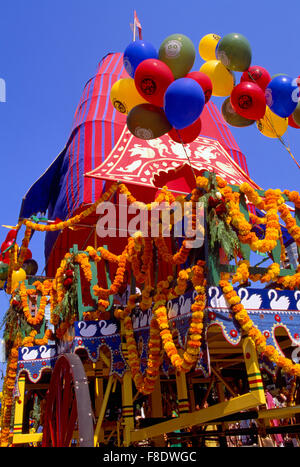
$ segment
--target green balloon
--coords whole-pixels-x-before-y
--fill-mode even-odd
[[[162,43],[159,49],[159,60],[160,60],[167,64],[173,73],[175,79],[183,77],[190,71],[193,66],[195,59],[196,55],[196,51],[194,46],[191,40],[186,36],[182,34],[174,34],[167,37]]]
[[[7,280],[8,274],[8,264],[4,263],[5,262],[0,261],[0,280],[4,281]]]
[[[216,53],[217,59],[221,61],[228,69],[235,71],[242,72],[248,69],[251,63],[252,55],[250,43],[248,41],[243,35],[236,33],[231,33],[224,36],[218,43]]]
[[[171,130],[172,126],[169,122],[162,108],[155,106],[151,104],[139,104],[131,109],[127,116],[127,126],[130,132],[135,136],[141,139],[146,140],[157,138],[167,133]]]
[[[221,112],[223,117],[226,122],[232,126],[237,127],[246,127],[251,125],[254,124],[255,120],[253,120],[247,119],[243,117],[236,113],[232,106],[230,101],[230,97],[229,97],[224,100],[224,101],[222,105]]]
[[[295,123],[300,126],[300,100],[297,105],[297,106],[292,114],[292,117]]]

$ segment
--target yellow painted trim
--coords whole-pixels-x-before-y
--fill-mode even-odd
[[[258,392],[254,392],[245,394],[203,409],[189,413],[182,414],[177,418],[135,431],[131,431],[131,442],[133,442],[157,436],[163,433],[167,433],[190,426],[200,425],[212,420],[232,414],[244,410],[256,407],[260,404],[260,399],[256,397]]]
[[[259,419],[279,419],[288,417],[297,413],[300,413],[300,405],[295,406],[287,407],[273,409],[265,410],[260,410],[258,416]]]
[[[36,442],[42,442],[43,433],[31,433],[27,434],[14,434],[12,442],[14,444],[26,444]]]

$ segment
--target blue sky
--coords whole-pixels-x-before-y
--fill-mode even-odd
[[[7,88],[6,103],[0,103],[0,138],[1,184],[0,224],[16,225],[22,198],[34,181],[41,175],[63,148],[68,138],[74,113],[86,81],[92,76],[100,59],[109,52],[123,51],[133,37],[129,24],[133,22],[133,11],[136,10],[143,28],[143,38],[158,47],[168,35],[180,32],[191,38],[197,50],[200,39],[209,32],[223,36],[228,33],[237,32],[246,36],[252,46],[252,64],[264,66],[270,74],[285,73],[293,77],[300,76],[298,29],[297,23],[300,7],[295,4],[285,4],[276,0],[243,2],[215,0],[209,2],[168,0],[116,0],[111,2],[98,0],[17,0],[2,2],[0,14],[0,78],[5,80]],[[253,124],[251,127],[231,130],[242,151],[246,154],[250,175],[262,188],[299,189],[299,169],[290,156],[277,140],[265,138]],[[289,128],[287,140],[296,159],[300,164],[300,130]],[[32,255],[40,264],[39,273],[43,268],[43,236],[37,233],[31,244]],[[6,310],[8,301],[4,293],[0,291],[0,320]],[[198,53],[193,70],[198,70],[203,62]],[[212,98],[220,110],[224,98]],[[4,240],[7,230],[0,226],[0,241]]]

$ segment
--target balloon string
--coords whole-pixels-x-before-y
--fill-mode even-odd
[[[273,130],[276,136],[279,141],[284,147],[290,155],[300,170],[300,166],[299,164],[293,155],[290,148],[290,145],[287,145],[284,141],[282,137],[277,132],[272,122],[273,121],[266,116],[265,115],[266,120]]]
[[[187,159],[189,164],[195,180],[195,184],[196,182],[196,175],[192,166],[190,159],[188,155],[182,139],[180,134],[178,130],[176,129],[177,134],[180,140],[185,153]]]
[[[265,118],[273,130],[276,136],[281,143],[285,148],[292,158],[300,170],[300,166],[299,164],[293,155],[290,148],[290,144],[286,145],[282,137],[279,135],[278,134],[271,120],[265,115]],[[253,80],[251,81],[256,82],[254,78],[251,73],[251,72],[248,71],[248,76]]]

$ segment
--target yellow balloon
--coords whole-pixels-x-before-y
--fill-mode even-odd
[[[136,106],[140,104],[147,103],[139,93],[136,88],[135,84],[134,79],[130,78],[125,78],[119,80],[113,84],[110,94],[110,98],[113,105],[119,112],[124,114],[128,114],[131,109]]]
[[[280,117],[271,111],[269,107],[267,107],[264,117],[256,122],[257,127],[261,133],[265,136],[272,138],[281,137],[286,131],[288,127],[288,118],[284,118]]]
[[[211,79],[213,87],[212,91],[212,95],[215,96],[224,97],[230,95],[234,86],[234,75],[218,60],[211,60],[204,63],[201,67],[199,71],[207,75]]]
[[[218,43],[221,38],[219,35],[215,34],[207,34],[200,40],[199,47],[199,53],[203,60],[207,61],[211,60],[215,60],[216,58],[215,50]]]
[[[18,269],[20,270],[14,271],[12,273],[12,289],[13,289],[18,286],[19,282],[24,281],[26,278],[26,273],[24,269],[22,268]]]

